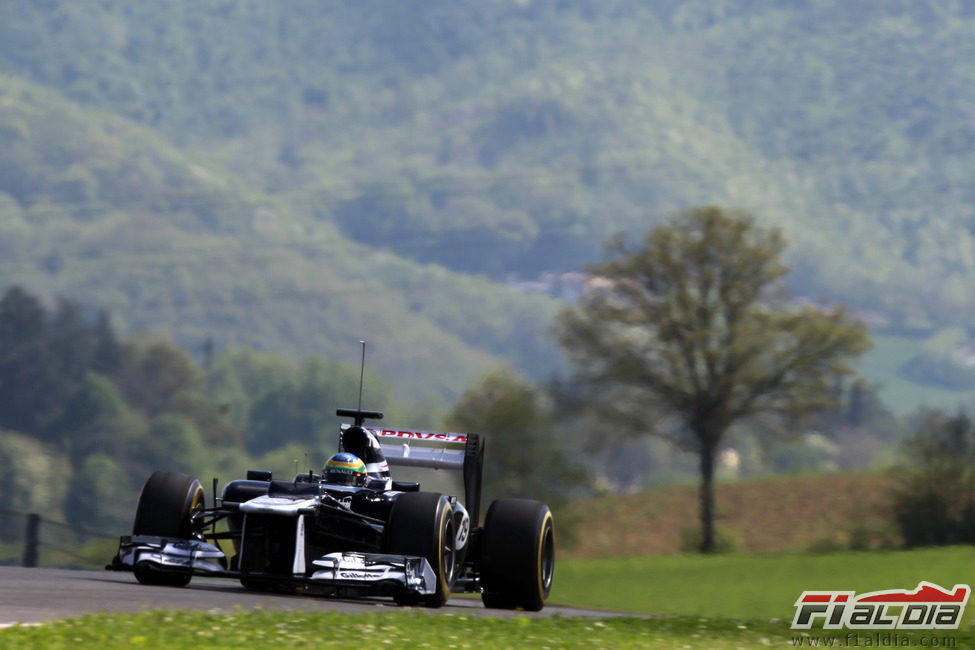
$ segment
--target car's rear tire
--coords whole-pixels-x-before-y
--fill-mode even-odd
[[[538,611],[543,608],[550,592],[554,571],[554,528],[552,514],[549,508],[541,502],[524,499],[500,499],[493,502],[487,512],[481,537],[479,563],[483,602],[486,607],[504,609],[524,608],[529,611]]]
[[[448,600],[459,570],[460,560],[456,546],[456,525],[449,499],[441,493],[416,492],[400,494],[393,507],[385,532],[385,550],[390,554],[420,556],[427,559],[436,576],[436,594],[419,596],[411,592],[402,592],[393,595],[398,604],[405,605],[421,604],[430,607],[440,607]]]
[[[204,508],[204,495],[202,486],[196,478],[178,472],[158,471],[152,474],[144,486],[139,500],[133,525],[133,535],[148,535],[169,538],[188,539],[198,534],[193,525],[193,513]],[[151,585],[184,586],[190,582],[191,575],[158,570],[147,563],[137,563],[133,569],[139,583]]]

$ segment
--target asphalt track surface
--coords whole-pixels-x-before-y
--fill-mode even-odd
[[[222,578],[196,578],[185,588],[141,586],[129,572],[39,568],[0,567],[0,625],[29,624],[102,612],[135,612],[159,609],[170,609],[204,611],[233,611],[239,607],[248,610],[260,608],[266,610],[333,611],[360,613],[400,610],[390,599],[381,598],[353,600],[297,595],[281,595],[261,593],[244,589],[237,580]],[[537,613],[485,609],[478,598],[454,596],[443,608],[423,611],[482,616],[506,617],[515,616],[612,617],[619,613],[549,605]]]

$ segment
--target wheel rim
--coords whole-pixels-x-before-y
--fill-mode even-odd
[[[547,518],[543,531],[542,537],[539,548],[539,583],[540,591],[543,596],[547,596],[551,587],[554,571],[554,540],[553,529],[551,525],[551,519]]]
[[[457,554],[455,546],[455,540],[456,534],[452,518],[448,516],[442,531],[441,550],[440,554],[441,558],[441,569],[443,577],[443,581],[446,588],[451,587],[456,569],[456,560]]]
[[[199,520],[200,515],[204,508],[204,493],[201,485],[198,485],[194,493],[187,516],[187,536],[203,541],[203,535]]]

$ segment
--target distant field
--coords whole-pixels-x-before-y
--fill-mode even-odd
[[[883,473],[838,473],[803,476],[774,477],[719,484],[716,489],[717,526],[720,542],[732,550],[755,553],[887,548],[900,546],[900,537],[891,521],[888,491],[891,479]],[[698,491],[695,485],[661,487],[631,495],[614,495],[573,503],[565,510],[565,515],[580,522],[573,536],[560,550],[564,556],[592,558],[676,553],[686,549],[700,527],[698,519]]]
[[[575,544],[561,548],[551,601],[593,608],[713,621],[717,620],[746,629],[778,630],[763,639],[773,645],[793,643],[788,627],[796,597],[805,589],[840,589],[861,592],[888,589],[912,589],[925,580],[951,589],[955,584],[975,584],[975,546],[900,550],[900,537],[891,520],[889,497],[890,477],[882,473],[843,473],[794,477],[774,477],[722,484],[717,487],[717,522],[720,542],[735,552],[707,556],[681,552],[699,527],[697,486],[665,486],[634,495],[604,497],[575,503],[566,515],[579,520]],[[960,647],[975,647],[975,603],[967,609],[963,629],[949,639]],[[754,640],[739,647],[757,647]]]
[[[898,367],[920,352],[922,341],[910,338],[885,335],[873,335],[874,348],[867,352],[860,361],[858,370],[868,381],[879,386],[879,394],[885,405],[896,415],[903,415],[913,412],[923,405],[953,411],[961,405],[971,405],[975,399],[975,391],[958,391],[930,386],[923,386],[898,376]]]

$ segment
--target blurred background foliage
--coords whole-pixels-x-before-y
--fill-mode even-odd
[[[975,195],[967,188],[974,164],[972,14],[964,4],[931,1],[875,4],[668,1],[645,6],[613,1],[451,3],[447,0],[384,2],[165,2],[133,7],[110,0],[0,4],[0,274],[51,301],[63,295],[110,310],[121,332],[157,329],[197,356],[209,336],[218,349],[240,344],[284,355],[342,358],[360,337],[383,343],[378,368],[419,397],[437,394],[452,402],[466,385],[497,364],[511,363],[533,380],[548,376],[560,363],[545,330],[558,300],[578,293],[578,280],[564,277],[601,258],[600,244],[619,230],[638,235],[673,212],[703,203],[742,208],[789,235],[790,284],[799,296],[846,303],[868,317],[875,330],[911,348],[906,362],[879,387],[900,412],[908,410],[899,381],[945,407],[973,398],[966,325],[956,354],[930,354],[919,346],[975,316],[971,285],[975,264]],[[883,367],[868,360],[864,369],[879,385]]]
[[[743,209],[787,234],[788,287],[802,300],[843,303],[870,323],[876,346],[860,366],[866,382],[837,387],[843,406],[786,451],[767,449],[741,431],[722,470],[727,475],[884,465],[917,426],[908,416],[920,405],[950,409],[975,405],[972,371],[975,259],[975,99],[974,12],[965,4],[934,0],[874,3],[669,0],[645,4],[608,0],[454,2],[450,0],[124,3],[113,0],[0,1],[0,429],[9,491],[38,475],[123,477],[132,492],[157,464],[226,477],[265,462],[284,472],[333,448],[334,407],[354,404],[359,340],[370,340],[366,403],[411,427],[491,423],[517,397],[525,401],[520,425],[539,430],[539,445],[565,447],[597,469],[596,488],[631,489],[693,473],[693,461],[655,442],[618,439],[577,406],[586,397],[555,381],[563,362],[548,332],[553,315],[582,292],[585,266],[602,259],[602,243],[618,232],[637,236],[687,206],[710,204]],[[68,490],[50,485],[23,503],[64,504]],[[94,497],[110,518],[116,504]]]

